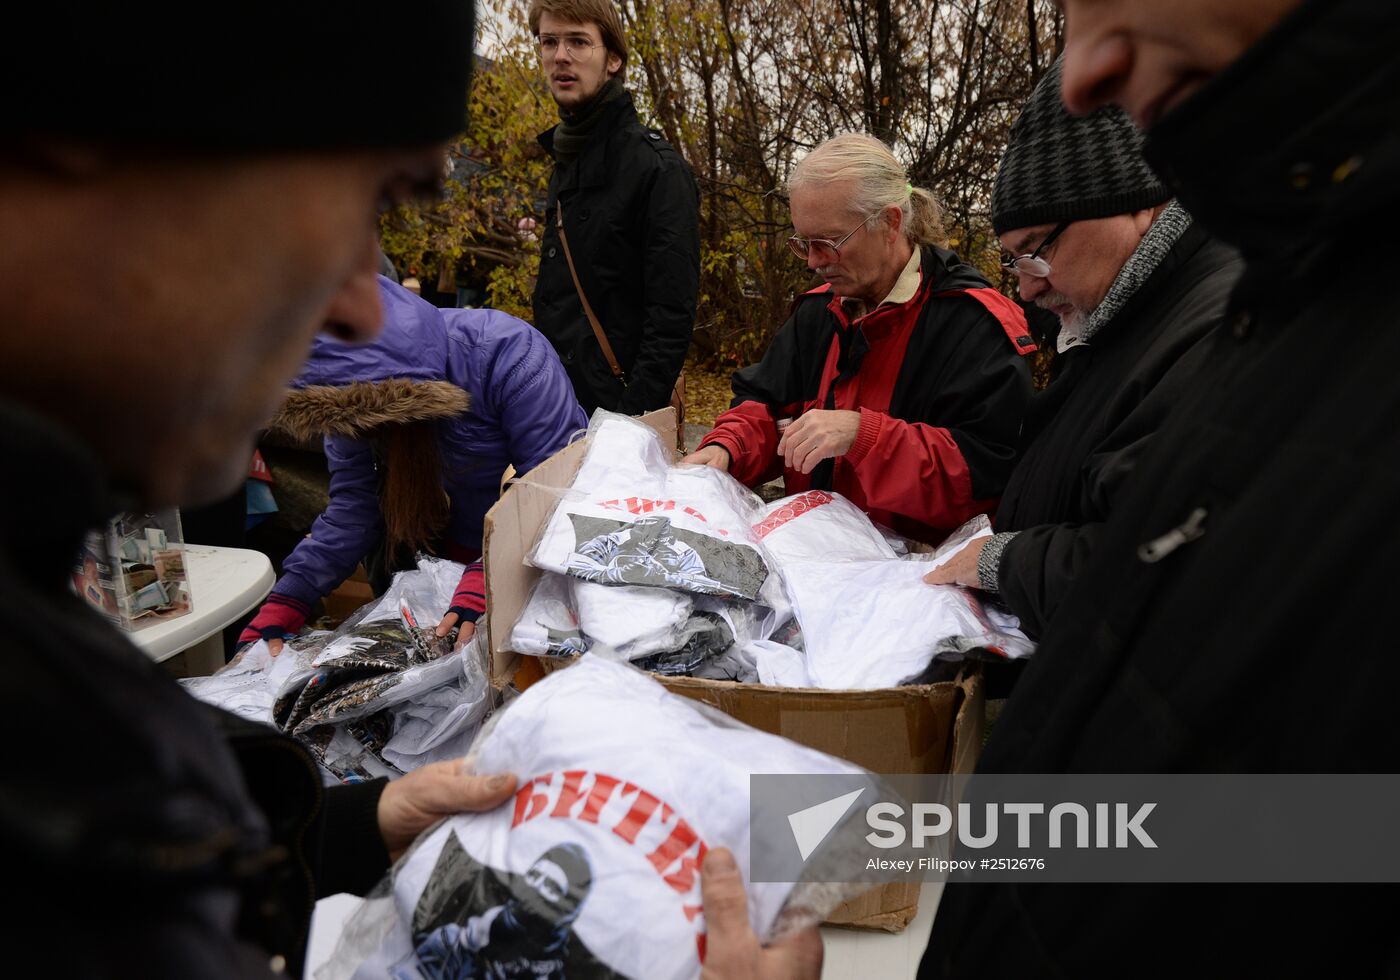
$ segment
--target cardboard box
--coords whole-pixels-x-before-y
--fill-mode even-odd
[[[373,590],[368,581],[364,567],[362,563],[356,567],[356,571],[322,600],[325,616],[337,622],[343,622],[360,608],[374,601],[375,597]]]
[[[681,677],[656,679],[674,693],[705,702],[758,729],[780,735],[883,774],[972,772],[982,743],[984,704],[980,672],[974,670],[951,682],[868,691],[837,691],[781,688]],[[484,551],[487,600],[486,632],[494,685],[504,688],[521,666],[522,656],[509,648],[507,638],[540,571],[523,562],[562,491],[569,487],[587,448],[581,441],[564,449],[516,481],[486,515]],[[832,924],[899,932],[916,915],[920,884],[910,882],[883,885],[838,908],[827,921]],[[664,409],[641,418],[659,432],[664,445],[674,445],[675,421],[673,410]],[[546,672],[564,667],[563,662],[545,660],[538,665]]]

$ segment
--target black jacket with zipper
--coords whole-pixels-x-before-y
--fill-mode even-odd
[[[602,108],[596,127],[576,160],[556,168],[551,176],[539,271],[533,297],[535,326],[551,341],[564,364],[581,404],[590,415],[598,407],[631,415],[665,407],[684,364],[695,322],[699,271],[698,192],[689,167],[660,133],[640,125],[630,94],[625,93]],[[585,314],[555,225],[561,200],[569,246],[581,284],[624,373],[625,381],[614,376]],[[554,128],[539,136],[540,144],[553,155]]]
[[[1043,636],[1047,622],[1092,556],[1107,519],[1140,458],[1172,409],[1188,398],[1200,371],[1207,367],[1208,336],[1222,320],[1226,300],[1240,270],[1237,256],[1193,222],[1125,306],[1086,343],[1061,353],[1055,380],[1033,399],[1022,432],[1022,450],[995,515],[995,530],[1019,532],[1003,552],[998,577],[1001,597],[1031,636]]]
[[[1197,221],[1241,252],[1245,265],[1203,370],[1138,467],[1099,544],[990,735],[978,769],[998,773],[1391,773],[1400,759],[1394,704],[1400,673],[1388,587],[1394,578],[1400,479],[1400,312],[1365,242],[1384,243],[1400,212],[1400,7],[1365,0],[1308,0],[1236,62],[1159,122],[1149,134],[1146,155]],[[1395,885],[1125,884],[1068,885],[1008,882],[948,887],[919,976],[1393,976],[1400,972],[1400,942],[1392,925]],[[1305,878],[1327,861],[1329,838],[1347,832],[1348,812],[1338,812],[1280,863],[1281,876]]]
[[[389,864],[376,824],[381,782],[324,791],[308,752],[276,731],[201,705],[72,590],[68,579],[84,533],[121,508],[95,458],[64,430],[24,409],[0,405],[0,448],[10,468],[0,498],[0,600],[3,604],[6,644],[0,706],[12,739],[7,763],[0,771],[0,831],[11,855],[6,866],[11,903],[0,926],[8,966],[30,965],[43,976],[122,977],[264,977],[277,957],[298,975],[313,903],[321,895],[369,889]]]

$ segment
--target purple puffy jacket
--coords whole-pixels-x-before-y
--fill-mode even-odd
[[[385,323],[381,336],[369,345],[351,345],[318,336],[307,364],[292,386],[300,387],[402,378],[417,381],[448,381],[467,391],[472,401],[469,412],[436,425],[450,510],[444,538],[459,551],[480,553],[484,515],[498,497],[501,476],[508,464],[523,474],[567,444],[571,436],[588,424],[553,346],[529,324],[495,310],[440,310],[381,276]],[[310,606],[346,579],[383,534],[376,472],[369,442],[330,435],[323,442],[330,469],[330,503],[287,560],[270,597],[241,640],[297,631],[303,624]],[[465,579],[458,597],[480,588],[479,564]],[[454,602],[454,609],[478,614],[485,602]]]

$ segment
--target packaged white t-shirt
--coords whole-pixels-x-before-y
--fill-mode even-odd
[[[481,738],[471,760],[476,772],[516,772],[522,785],[512,800],[493,812],[454,816],[427,832],[393,870],[388,896],[370,900],[349,921],[336,954],[318,978],[572,977],[693,978],[700,973],[707,941],[698,870],[705,851],[720,845],[732,850],[746,882],[751,925],[760,937],[770,936],[795,886],[750,881],[749,778],[751,773],[863,773],[856,767],[784,739],[756,731],[665,689],[635,669],[586,654],[578,664],[547,676],[502,710]]]
[[[694,593],[756,599],[769,575],[766,563],[752,541],[751,526],[761,514],[761,500],[727,474],[710,467],[671,465],[656,433],[642,422],[599,411],[590,426],[589,445],[579,471],[552,513],[528,559],[536,567],[595,582],[679,589]]]
[[[895,551],[868,516],[843,496],[823,490],[814,490],[780,499],[766,506],[762,519],[753,528],[755,535],[780,567],[795,563],[891,559],[896,557]]]
[[[593,644],[600,643],[617,652],[623,659],[634,660],[664,651],[674,650],[684,642],[686,624],[694,607],[694,600],[690,594],[672,589],[606,585],[588,581],[572,580],[570,587],[581,633]]]
[[[513,626],[509,638],[510,650],[532,656],[571,656],[585,652],[590,648],[590,640],[581,633],[570,587],[570,579],[565,576],[544,571],[535,582],[517,621]]]
[[[921,581],[930,563],[897,560],[799,564],[784,568],[785,581],[802,629],[807,670],[812,686],[830,689],[871,689],[897,686],[919,676],[937,655],[958,655],[979,646],[1013,659],[1034,651],[1034,644],[1015,627],[994,624],[972,592],[955,586],[931,586]]]

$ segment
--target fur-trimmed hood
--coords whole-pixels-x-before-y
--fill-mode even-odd
[[[384,425],[452,418],[466,412],[471,407],[468,392],[447,381],[416,381],[403,378],[390,378],[379,381],[356,381],[343,386],[315,385],[290,391],[285,403],[267,427],[303,443],[324,436],[362,437]]]
[[[284,564],[276,591],[309,604],[332,590],[365,555],[366,535],[382,524],[392,544],[422,540],[463,551],[481,548],[485,513],[498,499],[501,473],[509,463],[524,473],[569,443],[570,435],[588,424],[550,341],[522,321],[491,309],[438,310],[387,282],[380,284],[387,323],[376,343],[357,347],[326,340],[316,344],[310,363],[292,385],[299,390],[277,424],[304,432],[342,425],[348,407],[354,428],[385,422],[362,437],[328,436],[324,445],[334,486],[358,491],[333,494],[327,512]],[[385,379],[396,391],[388,415],[378,416]],[[442,382],[451,386],[451,404],[419,396],[442,391]],[[408,415],[434,416],[446,409],[453,417],[394,424]],[[439,524],[436,509],[447,503],[447,523]],[[319,448],[319,439],[294,442],[305,448]],[[356,383],[369,383],[367,389],[351,390]],[[429,467],[440,464],[436,477]]]
[[[319,441],[322,436],[366,437],[382,426],[453,418],[469,410],[469,394],[449,376],[447,326],[442,311],[380,276],[380,298],[383,305],[385,326],[379,337],[369,344],[349,344],[323,336],[314,341],[305,367],[293,381],[286,402],[268,428],[303,443]]]

